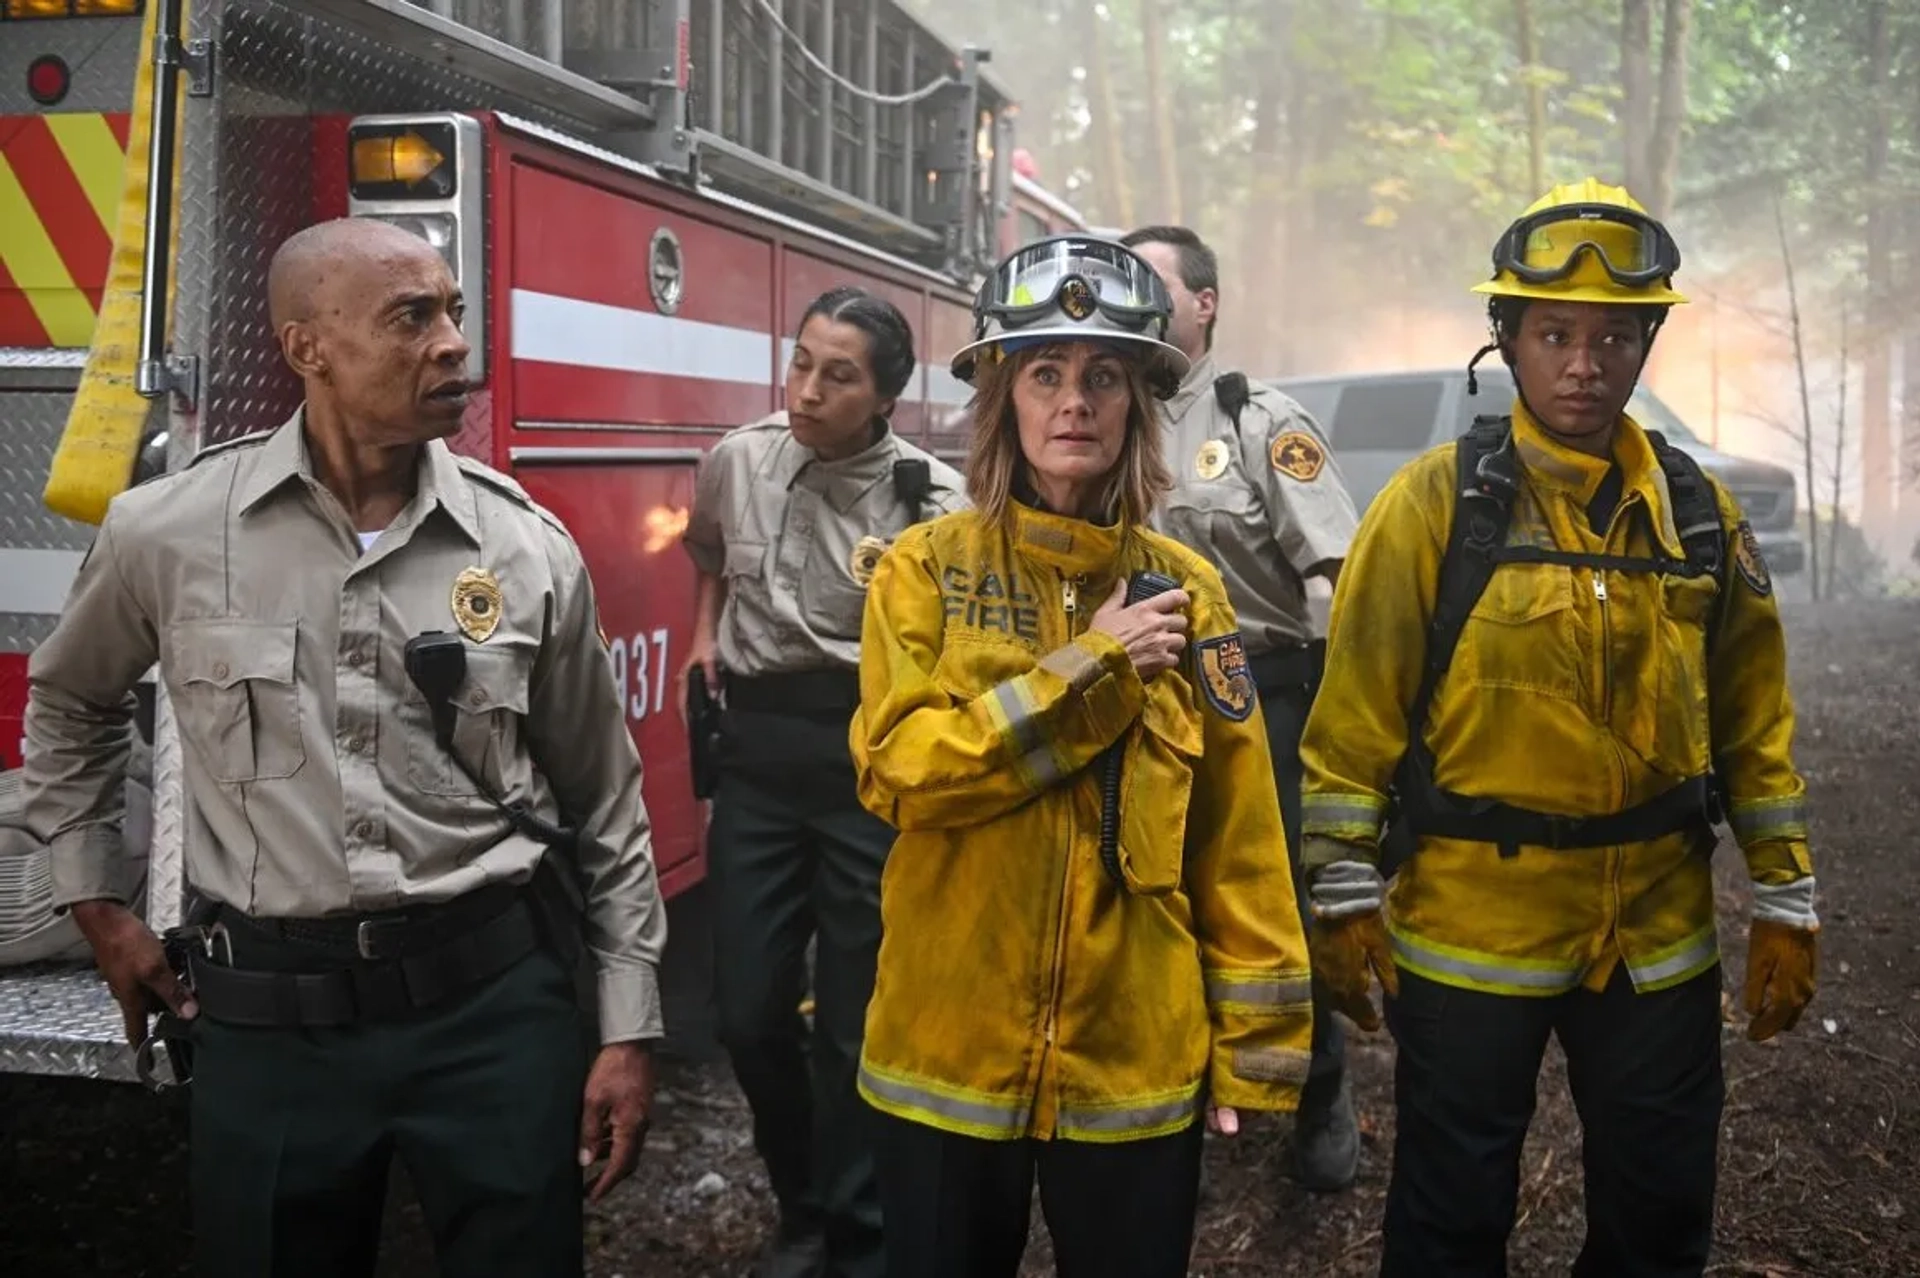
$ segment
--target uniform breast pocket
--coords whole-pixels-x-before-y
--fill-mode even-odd
[[[1154,687],[1141,720],[1130,729],[1121,796],[1119,856],[1122,873],[1131,893],[1155,897],[1173,892],[1181,882],[1187,826],[1195,769],[1202,752],[1202,737],[1195,713],[1171,689]]]
[[[1692,578],[1671,577],[1661,581],[1657,636],[1658,694],[1654,704],[1658,718],[1654,734],[1655,762],[1676,775],[1689,776],[1705,771],[1710,755],[1709,683],[1706,647],[1707,631],[1719,588],[1711,577]]]
[[[168,635],[169,684],[186,747],[198,753],[216,780],[230,784],[291,777],[305,760],[300,703],[295,677],[297,623],[208,622],[174,625]]]
[[[524,792],[530,782],[531,762],[523,735],[523,724],[530,707],[529,691],[534,652],[532,646],[468,646],[465,679],[451,700],[453,715],[452,752],[437,740],[426,705],[416,690],[410,689],[409,704],[425,723],[408,731],[409,781],[424,793],[465,797],[479,793],[467,769],[483,778],[497,798]]]
[[[764,574],[765,563],[768,547],[764,541],[732,540],[726,544],[722,573],[730,583],[741,578],[761,578]]]
[[[1455,660],[1473,687],[1517,689],[1576,701],[1582,698],[1586,682],[1570,567],[1551,564],[1507,564],[1498,566],[1465,626]]]
[[[825,563],[817,559],[811,563],[801,589],[803,611],[809,625],[817,634],[855,641],[860,637],[867,592],[865,588],[853,579],[844,565]]]

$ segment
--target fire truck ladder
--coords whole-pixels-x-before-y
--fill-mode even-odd
[[[620,153],[968,280],[992,264],[996,242],[991,230],[1008,205],[1013,102],[984,72],[987,51],[953,45],[890,0],[307,0],[308,8],[387,40],[419,41],[424,27],[437,54],[475,78],[539,96],[581,121],[593,141]]]

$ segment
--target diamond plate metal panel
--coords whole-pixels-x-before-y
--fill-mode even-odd
[[[184,862],[187,837],[186,807],[190,801],[185,792],[179,735],[164,680],[156,679],[155,737],[151,764],[152,830],[149,847],[146,911],[148,924],[157,934],[181,923],[185,904]]]
[[[72,83],[67,97],[51,110],[62,112],[128,112],[136,76],[142,19],[136,18],[94,18],[83,21],[41,21],[0,43],[0,114],[31,114],[47,112],[27,94],[27,70],[30,63],[43,54],[59,55],[69,68]]]
[[[92,968],[43,966],[0,973],[0,1072],[75,1076],[137,1083],[132,1053],[123,1040],[123,1019],[104,982]]]
[[[59,393],[0,392],[0,548],[85,550],[91,543],[95,529],[49,512],[40,501],[51,459],[65,426],[71,395]]]

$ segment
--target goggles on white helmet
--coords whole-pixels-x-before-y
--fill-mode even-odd
[[[994,360],[1022,347],[1057,342],[1087,341],[1112,345],[1144,359],[1154,393],[1162,399],[1172,397],[1190,365],[1184,354],[1164,340],[1173,310],[1170,294],[1153,268],[1126,246],[1095,236],[1071,234],[1039,240],[1021,247],[1001,263],[981,286],[974,303],[974,339],[952,357],[951,372],[959,381],[972,384],[979,360]]]

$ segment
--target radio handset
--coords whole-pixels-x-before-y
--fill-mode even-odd
[[[466,678],[467,657],[465,640],[455,632],[427,631],[408,640],[403,651],[406,674],[425,700],[432,719],[435,739],[477,791],[503,813],[518,832],[549,847],[569,847],[577,837],[573,829],[551,823],[534,813],[524,801],[505,802],[455,748],[454,737],[457,714],[453,699]]]
[[[1098,848],[1101,864],[1114,883],[1124,891],[1128,890],[1119,861],[1118,849],[1121,789],[1125,735],[1109,745],[1100,757],[1101,775],[1101,822]],[[1130,607],[1161,594],[1183,588],[1179,582],[1159,573],[1143,571],[1130,578],[1124,604]]]

